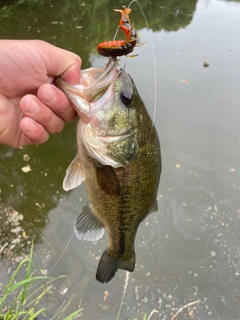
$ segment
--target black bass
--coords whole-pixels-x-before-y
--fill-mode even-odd
[[[126,71],[120,67],[116,59],[111,58],[105,68],[91,68],[81,71],[81,84],[73,87],[59,78],[55,81],[67,96],[78,113],[80,117],[77,127],[77,143],[78,153],[67,170],[63,185],[64,190],[73,189],[85,181],[89,202],[82,210],[75,223],[75,233],[80,240],[94,241],[99,240],[107,229],[109,242],[107,248],[103,253],[97,269],[96,278],[99,282],[104,283],[111,280],[118,269],[133,271],[135,266],[135,256],[134,241],[139,224],[145,219],[148,214],[157,210],[157,193],[161,170],[161,160],[159,140],[156,130],[150,118],[138,93],[133,81]]]

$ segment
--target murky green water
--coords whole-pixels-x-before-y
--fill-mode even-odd
[[[140,1],[147,16],[150,30],[146,29],[143,17],[136,4],[132,5],[133,11],[131,18],[142,40],[149,43],[136,49],[139,56],[134,59],[125,59],[127,71],[131,74],[150,113],[154,115],[154,93],[153,54],[151,48],[151,34],[155,51],[157,84],[157,107],[155,121],[161,141],[163,160],[163,171],[159,191],[159,211],[149,216],[139,229],[136,241],[137,264],[135,271],[131,274],[120,319],[142,318],[143,311],[149,313],[154,309],[159,310],[150,319],[170,319],[180,306],[201,299],[200,303],[178,315],[177,319],[240,319],[239,293],[240,289],[240,112],[239,104],[240,100],[240,1],[200,0]],[[75,123],[67,125],[62,133],[52,136],[46,144],[15,149],[0,145],[0,220],[0,240],[2,260],[28,252],[30,240],[35,239],[35,257],[38,267],[50,271],[61,255],[73,232],[73,222],[87,199],[84,186],[68,193],[64,192],[61,185],[66,168],[76,152],[75,137]],[[106,59],[99,57],[95,50],[96,44],[104,40],[112,39],[119,16],[111,10],[127,3],[112,1],[49,1],[45,0],[23,1],[0,1],[0,38],[30,39],[38,38],[78,53],[83,61],[83,67],[106,65]],[[51,275],[67,274],[67,278],[56,291],[58,295],[48,301],[49,318],[62,301],[73,298],[67,312],[75,311],[80,301],[84,309],[83,319],[115,319],[120,302],[126,273],[120,270],[109,284],[103,285],[95,282],[95,273],[99,258],[106,245],[107,239],[103,239],[96,244],[81,242],[74,237],[61,259],[52,270]],[[17,211],[21,230],[16,234],[14,223],[8,223],[9,217],[13,215],[13,209]],[[29,164],[32,171],[25,173],[20,169]],[[69,289],[63,296],[59,291],[65,288]],[[0,279],[6,279],[4,268]],[[104,302],[104,291],[109,293]],[[210,63],[209,67],[204,67],[204,62]]]

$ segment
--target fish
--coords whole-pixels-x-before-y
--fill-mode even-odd
[[[79,116],[77,127],[77,154],[67,169],[62,188],[67,191],[77,187],[84,181],[89,201],[83,208],[75,222],[74,228],[76,236],[80,239],[94,242],[102,238],[105,229],[108,235],[108,244],[99,261],[96,274],[96,280],[102,283],[107,283],[113,278],[118,269],[122,269],[132,272],[135,266],[135,251],[134,244],[137,231],[140,224],[149,214],[158,210],[157,195],[161,171],[161,154],[158,134],[130,75],[119,64],[116,58],[112,57],[104,68],[89,68],[81,71],[81,80],[79,85],[71,86],[60,78],[56,79],[56,84],[66,95]]]

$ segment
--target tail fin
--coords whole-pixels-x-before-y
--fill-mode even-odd
[[[106,249],[103,253],[98,266],[96,276],[96,280],[102,283],[106,283],[110,281],[114,276],[118,269],[122,269],[127,270],[132,272],[134,270],[135,264],[135,253],[133,253],[129,260],[125,260],[120,257],[109,254],[107,250]]]

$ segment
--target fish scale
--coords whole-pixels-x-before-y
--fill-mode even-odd
[[[94,241],[100,239],[106,229],[108,236],[108,245],[101,258],[97,270],[96,279],[103,283],[111,280],[118,269],[133,271],[135,266],[135,255],[134,242],[139,224],[152,212],[157,211],[157,193],[161,170],[161,156],[158,135],[139,95],[132,79],[125,70],[121,69],[116,59],[111,58],[105,69],[90,68],[88,73],[96,73],[100,78],[92,77],[93,81],[80,88],[68,85],[58,78],[57,84],[65,93],[78,113],[80,117],[77,127],[77,142],[78,152],[75,158],[67,170],[63,185],[66,190],[70,190],[85,181],[89,202],[82,210],[75,223],[75,231],[78,238],[83,240]],[[85,88],[88,93],[95,92],[97,98],[92,97],[88,101],[84,92]],[[85,75],[88,70],[84,70]]]

